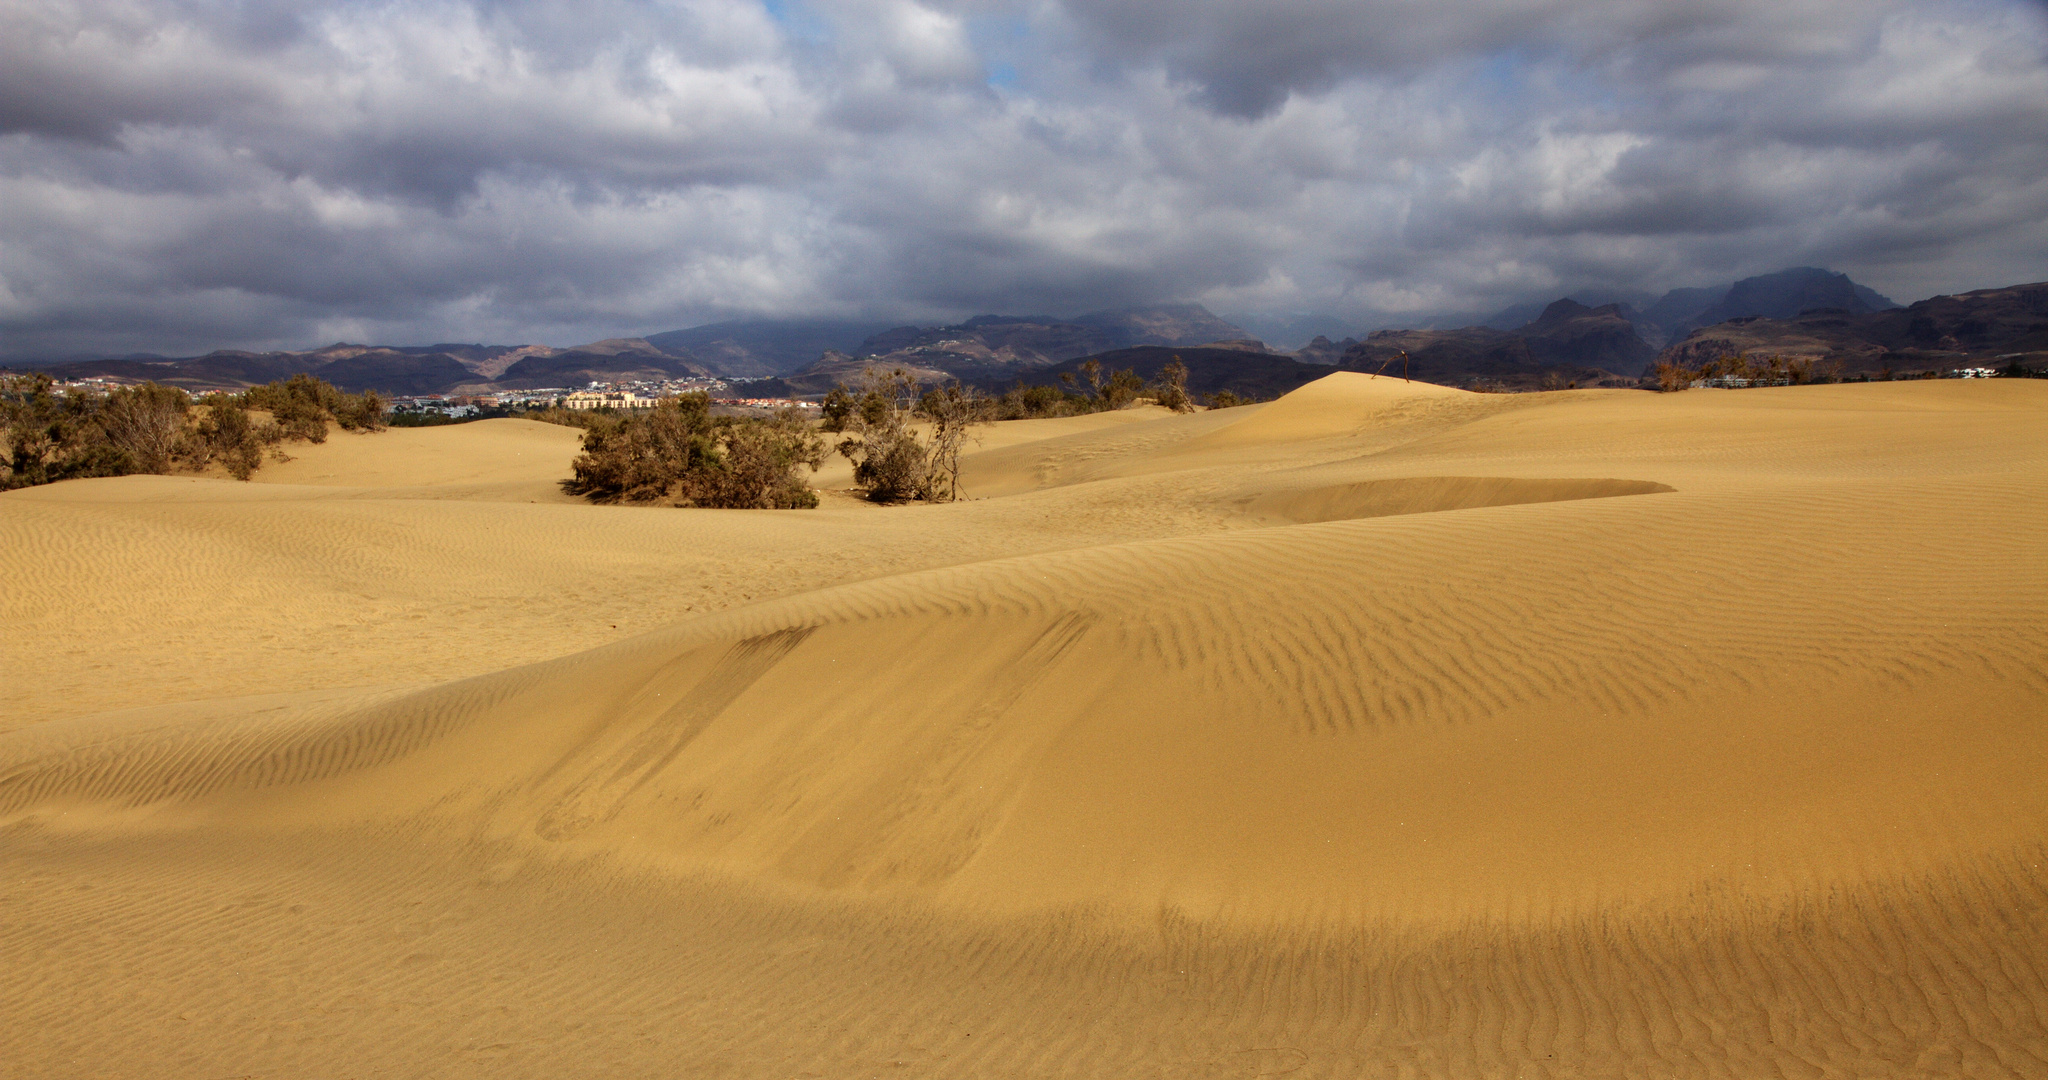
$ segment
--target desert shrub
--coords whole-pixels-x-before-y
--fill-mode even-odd
[[[213,393],[202,399],[203,413],[184,442],[184,454],[198,469],[217,462],[235,479],[247,481],[261,465],[265,448],[276,444],[286,436],[283,427],[275,423],[258,423],[251,416],[240,395]]]
[[[1098,393],[1105,409],[1118,410],[1133,405],[1146,388],[1145,381],[1130,368],[1114,372],[1102,385]]]
[[[847,387],[842,384],[834,387],[825,397],[821,404],[821,430],[832,433],[840,433],[845,431],[855,404],[855,399]]]
[[[529,410],[515,414],[520,418],[561,425],[588,429],[609,414],[601,414],[594,410],[580,410],[570,409],[559,406],[551,406],[546,408]]]
[[[340,390],[307,374],[301,373],[290,378],[251,388],[240,396],[239,404],[245,409],[257,409],[269,412],[274,422],[285,437],[316,443],[325,442],[330,411],[328,405],[340,405]]]
[[[1654,374],[1659,392],[1675,392],[1688,389],[1698,377],[1698,373],[1687,365],[1666,361],[1658,361],[1654,366]]]
[[[1152,395],[1159,404],[1174,411],[1183,413],[1193,411],[1194,404],[1186,389],[1188,370],[1177,355],[1173,360],[1162,368],[1154,384]]]
[[[384,401],[374,390],[354,395],[345,393],[332,385],[307,373],[300,373],[290,378],[251,388],[242,395],[243,407],[268,411],[285,437],[317,443],[324,442],[327,433],[326,424],[331,419],[345,430],[377,431],[384,428]]]
[[[931,489],[931,474],[925,448],[908,429],[877,433],[863,440],[858,451],[854,471],[855,482],[864,489],[870,499],[878,501],[897,501],[924,498]]]
[[[1102,394],[1104,374],[1101,363],[1097,360],[1091,358],[1084,361],[1078,366],[1083,377],[1088,381],[1091,394],[1099,399]]]
[[[2048,374],[2048,372],[2041,371],[2024,366],[2019,357],[2015,355],[2005,367],[1998,369],[1997,376],[2005,378],[2038,378]]]
[[[583,452],[572,465],[574,476],[567,489],[597,502],[644,502],[673,497],[682,479],[710,466],[717,453],[707,394],[685,394],[663,401],[656,408],[621,417],[597,417],[584,435]]]
[[[147,383],[139,386],[119,388],[109,393],[98,409],[98,421],[111,446],[129,457],[136,472],[161,474],[169,472],[186,442],[191,400],[182,389]]]
[[[871,367],[862,373],[855,387],[846,389],[844,412],[838,418],[847,437],[837,447],[854,465],[854,480],[873,500],[890,501],[924,498],[930,493],[932,476],[926,448],[909,426],[910,403],[918,397],[918,379],[900,368],[885,372]]]
[[[91,422],[92,406],[84,394],[55,392],[53,380],[44,375],[14,376],[0,382],[0,422],[4,422],[7,450],[5,475],[0,477],[0,488],[16,488],[42,484],[76,475],[89,440],[99,433]]]
[[[345,431],[379,431],[386,426],[385,415],[386,403],[380,394],[372,389],[359,394],[345,396],[341,408],[333,410],[334,419]]]
[[[1776,354],[1766,357],[1754,357],[1746,353],[1722,354],[1696,368],[1669,362],[1658,362],[1653,370],[1658,389],[1666,392],[1685,389],[1697,381],[1721,380],[1721,385],[1735,387],[1759,387],[1797,385],[1818,381],[1833,381],[1840,373],[1840,364],[1835,362],[1819,362],[1809,357],[1787,358]]]
[[[0,379],[0,431],[4,431],[6,452],[0,464],[0,489],[37,485],[66,479],[170,472],[186,438],[189,400],[182,390],[152,384],[116,389],[105,395],[76,391],[58,392],[49,376],[34,375]]]
[[[357,431],[383,428],[383,402],[377,394],[349,395],[305,374],[238,394],[207,394],[196,411],[185,391],[152,383],[115,388],[104,394],[58,390],[47,375],[0,378],[0,432],[4,432],[5,453],[0,465],[0,489],[74,478],[169,472],[182,465],[201,470],[215,463],[244,481],[261,465],[266,447],[283,461],[282,451],[273,448],[288,437],[324,441],[328,418]],[[276,422],[260,422],[250,415],[251,406],[270,411]]]
[[[991,418],[997,412],[987,398],[974,389],[952,383],[923,393],[917,378],[900,368],[885,372],[870,367],[838,400],[843,409],[834,417],[848,436],[838,444],[838,450],[853,463],[855,483],[876,501],[951,501],[959,496],[960,453],[973,428]],[[923,437],[911,426],[913,418],[929,421],[930,435]]]
[[[1035,385],[1014,387],[990,402],[990,418],[1004,420],[1044,418],[1082,415],[1094,411],[1096,407],[1094,400],[1071,389],[1073,382],[1072,373],[1061,373],[1065,386]]]
[[[1250,400],[1228,389],[1219,389],[1206,397],[1206,406],[1211,409],[1225,409],[1251,403]]]
[[[679,486],[689,505],[711,508],[766,509],[809,509],[818,506],[818,497],[798,472],[799,465],[814,470],[822,463],[825,451],[823,439],[792,409],[767,420],[720,420],[722,457],[714,467],[702,469]]]
[[[975,426],[986,422],[992,414],[991,402],[975,388],[953,383],[927,392],[921,396],[915,412],[931,424],[930,442],[927,451],[929,478],[925,497],[937,501],[955,501],[960,494],[961,453]]]
[[[708,394],[694,392],[666,400],[653,409],[616,416],[592,417],[586,428],[582,454],[572,463],[573,476],[564,489],[601,503],[670,501],[677,505],[716,508],[790,509],[816,507],[816,498],[797,471],[801,465],[814,469],[823,461],[824,444],[804,420],[789,412],[768,420],[717,418],[710,415]]]

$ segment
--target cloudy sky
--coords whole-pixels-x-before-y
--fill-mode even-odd
[[[582,0],[578,4],[446,0],[0,0],[0,353],[15,357],[310,347],[332,341],[570,343],[754,314],[946,318],[982,311],[1068,313],[1126,303],[1195,300],[1222,312],[1326,312],[1361,322],[1449,310],[1482,310],[1592,287],[1664,290],[1798,265],[1832,266],[1899,299],[2048,278],[2048,7],[2039,0],[811,0]]]

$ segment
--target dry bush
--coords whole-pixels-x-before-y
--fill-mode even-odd
[[[20,488],[75,478],[122,475],[134,471],[132,459],[110,443],[96,418],[100,403],[94,395],[72,391],[58,393],[50,376],[38,374],[0,379],[0,430],[4,430],[7,447],[4,473],[0,473],[0,489]]]
[[[1088,397],[1070,390],[1074,381],[1071,373],[1060,373],[1065,386],[1016,386],[993,401],[991,418],[1005,420],[1057,417],[1081,415],[1094,411],[1094,402]]]
[[[148,383],[139,386],[119,388],[109,393],[99,410],[98,419],[111,445],[131,457],[136,472],[160,474],[169,472],[187,437],[190,409],[190,398],[180,389]]]
[[[915,376],[900,368],[886,371],[871,367],[863,371],[852,388],[840,387],[845,405],[838,420],[839,429],[850,436],[839,443],[838,450],[854,464],[854,479],[872,500],[893,501],[926,498],[932,489],[932,473],[927,448],[909,427],[910,407],[918,399],[919,383]],[[828,395],[828,408],[834,403]]]
[[[252,418],[240,395],[214,393],[200,400],[203,412],[183,444],[182,453],[197,469],[218,462],[233,478],[246,481],[261,466],[263,451],[284,439],[284,429],[275,423],[259,423]]]
[[[822,461],[825,445],[804,420],[788,412],[767,421],[711,417],[708,394],[694,392],[666,400],[656,407],[619,416],[593,416],[587,423],[582,453],[572,464],[573,478],[564,482],[564,489],[599,503],[672,501],[675,505],[707,508],[786,509],[816,507],[817,499],[797,470],[803,466],[815,469]]]
[[[1686,390],[1700,377],[1700,373],[1683,364],[1659,360],[1654,366],[1654,375],[1659,391],[1668,393]]]
[[[565,489],[599,503],[648,502],[674,497],[682,480],[711,465],[718,455],[707,394],[686,394],[663,402],[656,408],[621,417],[595,418],[584,434],[582,454],[572,463],[573,479],[564,482]]]
[[[383,399],[374,390],[355,395],[345,393],[332,385],[309,374],[301,373],[290,378],[251,388],[242,395],[243,407],[268,411],[286,437],[317,443],[324,442],[327,434],[326,422],[332,420],[345,430],[377,431],[385,428]]]
[[[991,413],[991,403],[976,389],[955,383],[930,390],[921,396],[915,412],[933,425],[927,450],[928,470],[925,498],[934,501],[956,501],[960,495],[960,455],[975,426],[987,422]]]
[[[818,506],[818,497],[797,471],[800,466],[814,470],[824,461],[825,445],[806,420],[790,409],[767,420],[717,420],[722,453],[718,462],[679,483],[680,503],[707,508],[760,509],[809,509]]]
[[[200,470],[217,463],[238,479],[247,480],[261,464],[264,452],[291,436],[322,442],[330,418],[353,430],[381,430],[383,402],[376,394],[348,395],[306,374],[239,394],[215,393],[203,398],[197,411],[185,391],[152,383],[115,388],[104,394],[74,391],[59,393],[48,375],[0,378],[0,430],[6,431],[6,461],[0,468],[0,488],[26,486],[73,478],[168,472],[182,465]],[[281,419],[279,423],[261,422],[249,414],[252,404]],[[282,450],[271,450],[282,461]]]
[[[1195,405],[1186,388],[1188,370],[1179,357],[1176,357],[1162,368],[1153,386],[1152,396],[1161,405],[1179,413],[1192,412]]]
[[[1123,369],[1115,372],[1103,383],[1099,391],[1099,396],[1106,410],[1119,410],[1133,405],[1146,389],[1145,381],[1131,369]]]
[[[49,376],[37,375],[0,379],[0,430],[4,430],[7,449],[4,462],[0,462],[0,488],[28,486],[75,478],[170,472],[187,441],[190,404],[185,391],[152,383],[114,389],[104,395],[70,390],[59,395]]]
[[[838,386],[827,398],[825,428],[848,434],[837,447],[854,465],[854,481],[875,501],[949,501],[959,497],[960,454],[973,429],[997,414],[994,405],[976,389],[953,383],[923,393],[917,378],[903,369],[883,370],[865,369],[853,387]],[[914,417],[931,423],[931,436],[922,439],[910,424]]]

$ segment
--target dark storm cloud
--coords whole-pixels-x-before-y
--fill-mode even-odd
[[[0,351],[13,355],[310,345],[332,339],[580,341],[745,313],[946,316],[987,309],[1071,311],[1121,302],[1200,299],[1219,309],[1374,313],[1481,308],[1591,286],[1660,289],[1808,262],[1829,264],[1904,297],[2048,276],[2048,20],[2033,2],[1821,3],[1308,0],[1252,5],[1211,0],[864,0],[767,6],[745,0],[351,3],[172,0],[0,0]]]

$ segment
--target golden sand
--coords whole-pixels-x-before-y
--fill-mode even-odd
[[[1181,417],[1157,410],[996,426],[969,459],[963,504],[877,508],[840,495],[803,514],[581,506],[559,496],[576,433],[513,420],[331,439],[246,483],[155,476],[76,482],[0,495],[7,671],[0,708],[0,1062],[29,1076],[614,1076],[2043,1077],[2048,1058],[2048,385],[2017,380],[1498,396],[1340,373],[1271,404]]]

